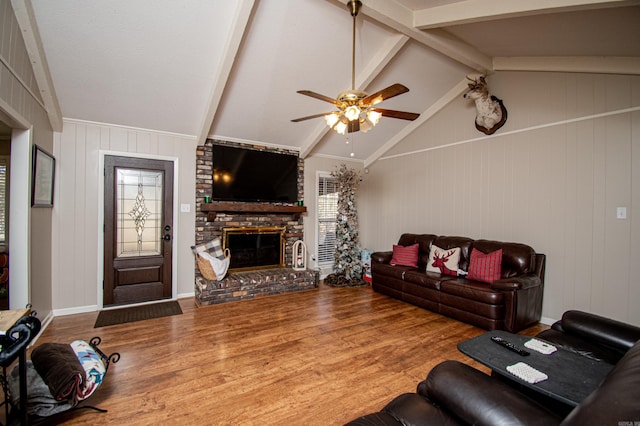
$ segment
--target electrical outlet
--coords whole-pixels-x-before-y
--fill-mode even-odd
[[[190,204],[181,204],[181,212],[184,213],[189,213],[190,211]]]

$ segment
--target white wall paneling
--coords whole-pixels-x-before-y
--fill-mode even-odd
[[[37,144],[46,151],[51,152],[53,147],[53,135],[34,75],[21,31],[9,0],[0,0],[0,105],[0,115],[13,130],[12,139],[10,223],[9,233],[10,237],[10,308],[22,308],[26,302],[30,302],[44,321],[51,313],[51,241],[52,229],[51,224],[52,210],[47,208],[31,209],[30,204],[30,190],[31,152],[33,144]]]
[[[174,296],[188,296],[194,293],[194,261],[190,246],[194,244],[195,232],[195,160],[196,142],[194,137],[103,124],[69,120],[64,120],[63,133],[56,134],[55,153],[61,164],[57,188],[59,201],[56,206],[54,252],[53,306],[57,315],[94,310],[101,306],[102,258],[102,183],[101,159],[105,153],[150,158],[174,159],[176,166],[174,196]],[[192,207],[188,213],[179,212],[175,206],[189,203]]]
[[[556,319],[567,309],[581,309],[640,325],[640,283],[635,277],[640,260],[640,224],[638,215],[640,176],[640,77],[580,74],[499,72],[491,76],[490,87],[505,103],[509,111],[508,123],[492,137],[483,136],[474,129],[472,116],[463,98],[455,101],[372,166],[364,181],[361,199],[361,237],[364,245],[377,250],[390,250],[402,232],[433,233],[522,242],[547,255],[546,284],[542,317]],[[616,219],[617,206],[627,206],[627,220]]]

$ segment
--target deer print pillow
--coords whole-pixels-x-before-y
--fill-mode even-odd
[[[458,247],[450,249],[443,249],[435,245],[432,245],[429,256],[429,260],[426,269],[427,272],[434,272],[449,275],[457,276],[458,267],[461,249]]]

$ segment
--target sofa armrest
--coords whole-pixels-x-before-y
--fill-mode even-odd
[[[445,361],[432,369],[428,375],[426,381],[421,383],[418,388],[419,393],[426,393],[428,398],[448,413],[453,413],[467,424],[497,425],[516,424],[530,424],[533,418],[537,425],[551,424],[558,425],[562,419],[556,415],[546,410],[532,400],[502,381],[485,374],[465,364],[455,361]]]
[[[393,252],[391,251],[386,251],[384,252],[376,252],[372,253],[371,257],[371,261],[375,263],[388,264],[389,264],[393,256]]]
[[[495,281],[491,284],[491,288],[497,290],[518,290],[531,288],[536,287],[541,285],[541,281],[540,277],[534,274],[528,274],[509,278],[507,278]]]
[[[626,352],[640,339],[640,328],[632,325],[586,312],[574,310],[564,312],[561,322],[563,331],[566,333],[582,337],[586,340]]]

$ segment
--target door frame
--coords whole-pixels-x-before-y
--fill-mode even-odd
[[[170,300],[177,300],[177,256],[178,250],[177,243],[179,234],[177,222],[179,221],[178,211],[179,167],[179,161],[178,157],[119,151],[103,150],[99,150],[99,182],[98,213],[98,253],[97,302],[98,310],[120,308],[123,306],[108,307],[104,307],[103,287],[104,273],[104,199],[105,181],[104,170],[105,156],[116,156],[145,159],[168,161],[173,162],[173,170],[174,174],[173,185],[173,194],[172,207],[173,213],[172,264],[172,295]],[[155,303],[158,301],[152,301],[126,305],[127,306],[134,306]]]
[[[25,130],[14,128],[12,132],[10,169],[11,173],[9,184],[9,208],[8,213],[9,219],[8,240],[10,245],[11,255],[9,273],[9,280],[11,287],[9,294],[9,309],[21,308],[32,302],[31,297],[31,207],[30,202],[31,186],[32,128]]]

